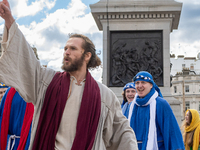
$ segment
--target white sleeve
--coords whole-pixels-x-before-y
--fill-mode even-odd
[[[42,84],[49,84],[55,74],[55,71],[50,69],[45,68],[41,66],[39,61],[37,60],[35,55],[30,45],[29,45],[21,31],[19,30],[17,25],[15,21],[9,30],[8,32],[5,26],[4,30],[2,44],[2,51],[3,53],[0,59],[0,81],[3,82],[9,86],[14,87],[19,93],[23,98],[24,100],[28,102],[32,102],[34,105],[36,102],[38,93]]]

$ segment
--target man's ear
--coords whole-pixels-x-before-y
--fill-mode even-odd
[[[90,60],[92,55],[91,52],[86,52],[85,55],[85,60],[87,64],[88,64]]]
[[[151,88],[153,88],[153,84],[151,82]]]

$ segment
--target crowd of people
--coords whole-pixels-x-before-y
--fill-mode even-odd
[[[58,72],[41,66],[39,60],[36,59],[31,47],[18,27],[12,15],[9,4],[7,0],[0,1],[0,15],[5,21],[5,25],[2,44],[3,53],[0,59],[0,80],[1,81],[0,89],[6,88],[2,92],[2,100],[0,106],[0,150],[42,150],[106,150],[185,150],[197,150],[200,142],[200,120],[198,111],[191,109],[187,110],[183,126],[182,125],[183,133],[180,128],[169,104],[163,97],[161,91],[154,81],[152,75],[146,71],[140,71],[133,78],[133,82],[127,83],[123,89],[123,103],[121,104],[115,94],[107,87],[101,83],[97,82],[90,74],[89,69],[95,68],[101,65],[101,61],[97,55],[93,42],[86,36],[79,34],[71,34],[64,48],[63,59],[62,72]]]
[[[135,84],[135,88],[137,92],[134,99],[131,103],[129,108],[129,112],[128,119],[133,130],[134,130],[138,144],[138,149],[141,150],[149,149],[152,150],[165,150],[180,149],[184,149],[184,146],[181,132],[179,126],[171,108],[167,101],[163,99],[161,91],[155,83],[151,74],[145,71],[140,71],[142,72],[137,73],[133,79],[133,81]]]
[[[175,149],[196,150],[200,150],[200,121],[199,112],[194,109],[188,109],[185,114],[185,119],[181,127],[182,131],[181,131],[171,108],[167,101],[163,97],[161,92],[159,88],[155,83],[151,74],[145,71],[141,71],[133,78],[133,82],[128,83],[124,86],[122,94],[123,96],[123,101],[121,106],[122,112],[126,118],[128,118],[130,125],[134,131],[137,141],[139,150],[170,150]]]

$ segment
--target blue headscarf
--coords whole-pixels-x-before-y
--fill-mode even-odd
[[[129,83],[128,83],[124,86],[123,91],[124,92],[126,91],[124,90],[131,88],[135,89],[135,83],[131,82]],[[121,107],[123,107],[123,106],[126,102],[123,100]]]
[[[131,82],[129,83],[128,83],[124,86],[123,91],[127,90],[125,89],[134,88],[135,90],[135,83]]]
[[[128,108],[129,107],[128,102],[125,102],[124,99],[121,106],[122,110],[122,112],[128,119],[128,111],[129,113]],[[135,89],[135,84],[133,82],[129,82],[131,83],[127,83],[124,87],[123,90],[125,93],[125,90],[131,88]]]
[[[0,88],[7,88],[10,87],[6,85],[2,82],[0,82]]]
[[[162,94],[159,88],[154,81],[152,76],[149,72],[145,71],[139,71],[141,72],[137,73],[133,79],[134,83],[137,81],[145,81],[151,83],[153,86],[152,90],[154,88],[158,93],[159,96],[163,98]]]

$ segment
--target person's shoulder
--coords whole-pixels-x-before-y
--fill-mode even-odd
[[[101,101],[107,105],[109,106],[115,103],[112,102],[119,101],[117,97],[113,91],[105,85],[97,81],[96,81],[99,87],[101,96]]]
[[[101,93],[106,94],[110,94],[115,95],[113,91],[105,85],[101,83],[98,81],[96,81],[99,87]]]
[[[156,98],[157,103],[161,103],[168,104],[167,100],[166,100],[163,98],[159,96]]]
[[[158,107],[163,109],[166,110],[171,109],[170,104],[167,102],[168,101],[163,98],[158,96],[156,99],[156,102]]]
[[[156,99],[156,101],[160,108],[161,106],[165,107],[170,107],[170,105],[167,100],[166,100],[163,98],[158,96]]]
[[[42,72],[43,76],[42,75],[43,79],[43,81],[44,79],[46,83],[50,83],[53,78],[57,72],[57,71],[54,70],[50,68],[42,67],[41,67],[43,71],[42,70],[43,74]]]

